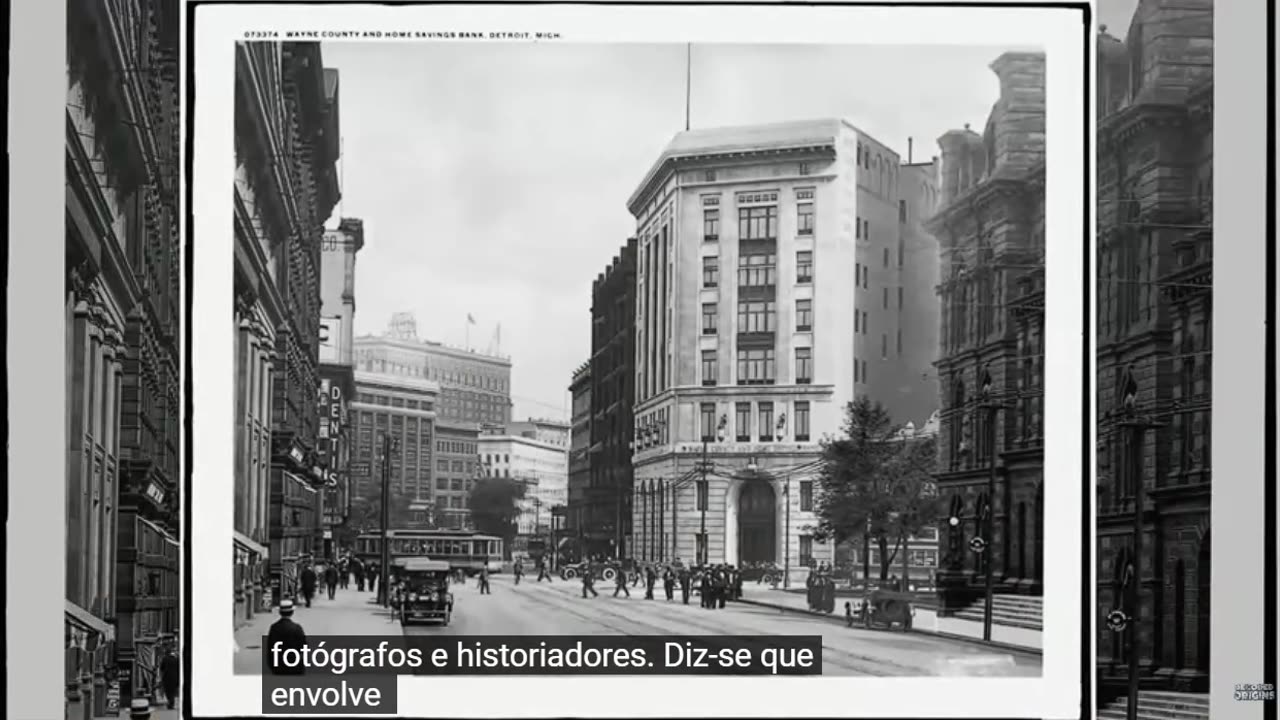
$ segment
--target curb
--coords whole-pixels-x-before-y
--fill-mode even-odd
[[[918,629],[913,627],[909,632],[918,634],[934,636],[951,640],[1027,655],[1043,656],[1042,649],[994,641],[985,641],[978,638],[947,632]],[[800,609],[779,604],[755,600],[740,599],[735,602],[780,610],[786,612],[808,615],[844,625],[845,621],[844,616],[835,613],[829,614]]]

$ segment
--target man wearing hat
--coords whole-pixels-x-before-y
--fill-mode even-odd
[[[292,600],[285,599],[281,601],[279,610],[280,618],[270,626],[267,640],[268,658],[276,655],[269,651],[276,647],[278,642],[283,657],[283,651],[291,649],[301,651],[307,644],[307,637],[302,627],[292,619],[294,612],[294,604]],[[300,664],[296,667],[282,665],[278,667],[274,665],[270,668],[271,673],[277,675],[305,675],[305,668]]]

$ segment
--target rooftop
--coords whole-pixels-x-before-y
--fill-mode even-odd
[[[357,370],[353,373],[357,385],[374,385],[402,389],[411,391],[438,394],[440,390],[440,385],[433,381],[417,378],[397,375]]]

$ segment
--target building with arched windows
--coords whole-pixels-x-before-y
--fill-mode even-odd
[[[829,119],[681,132],[669,143],[627,203],[636,220],[633,486],[627,554],[639,560],[672,560],[789,567],[799,580],[809,564],[835,560],[835,546],[817,541],[815,494],[822,438],[842,433],[847,404],[861,395],[882,402],[896,423],[923,425],[937,407],[937,382],[930,366],[937,349],[937,249],[919,219],[928,215],[934,164],[904,164],[898,154],[844,119]]]
[[[1135,617],[1132,633],[1116,633],[1100,622],[1097,632],[1099,701],[1104,704],[1123,692],[1128,676],[1129,654],[1136,651],[1143,687],[1205,692],[1209,675],[1209,620],[1211,453],[1213,86],[1213,4],[1211,0],[1140,0],[1123,41],[1104,31],[1097,38],[1099,77],[1098,100],[1097,467],[1097,571],[1099,617],[1120,609]]]
[[[928,226],[939,242],[943,277],[938,289],[942,307],[941,347],[936,366],[941,386],[938,491],[949,504],[948,520],[940,525],[938,583],[941,614],[972,616],[985,592],[988,563],[995,582],[995,621],[1040,627],[1039,596],[1043,595],[1043,508],[1044,198],[1045,58],[1042,53],[1008,52],[990,65],[1000,82],[1000,93],[981,136],[968,126],[941,136],[942,205]],[[986,543],[982,552],[974,552],[969,544],[979,536]]]

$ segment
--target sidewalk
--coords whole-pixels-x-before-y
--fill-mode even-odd
[[[294,621],[301,625],[308,637],[331,635],[400,635],[402,631],[391,616],[373,602],[375,595],[371,592],[361,592],[353,588],[337,590],[333,601],[322,595],[314,598],[311,609],[302,604],[295,605]],[[277,608],[271,614],[263,613],[256,616],[247,624],[235,631],[236,650],[234,660],[234,673],[239,674],[261,674],[261,644],[271,625],[280,618]]]
[[[982,623],[950,617],[940,618],[933,608],[916,607],[912,625],[912,632],[924,633],[996,647],[1002,646],[1014,651],[1042,653],[1043,633],[1032,630],[996,624],[992,627],[992,642],[982,641],[983,629]],[[829,614],[808,610],[806,596],[802,593],[797,593],[760,586],[744,585],[742,598],[738,602],[817,616],[841,624],[845,624],[843,601],[854,602],[859,598],[844,596],[838,597],[836,612]]]
[[[150,720],[179,720],[179,710],[175,708],[171,710],[162,704],[152,706],[151,716]],[[66,720],[80,720],[84,718],[82,705],[79,701],[66,703]],[[130,714],[127,706],[120,710],[119,715],[110,720],[128,720]],[[103,720],[111,716],[97,716],[93,720]]]

